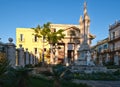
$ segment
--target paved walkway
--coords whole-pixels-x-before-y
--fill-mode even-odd
[[[73,82],[78,83],[87,83],[87,84],[92,86],[93,87],[120,87],[120,81],[101,81],[87,80],[73,80]]]

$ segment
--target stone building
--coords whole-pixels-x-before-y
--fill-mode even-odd
[[[120,21],[115,21],[115,23],[109,26],[109,37],[104,39],[104,40],[99,41],[96,45],[92,47],[92,51],[93,59],[97,58],[99,63],[101,60],[102,62],[107,63],[107,62],[111,62],[111,64],[120,65]]]
[[[109,46],[108,41],[109,43],[109,38],[106,38],[102,40],[97,42],[97,44],[91,48],[92,52],[92,57],[93,59],[96,63],[97,64],[103,63],[101,64],[106,63],[111,60],[109,58],[109,53],[108,52]]]
[[[91,40],[95,38],[95,36],[91,34],[89,29],[90,25],[90,17],[88,16],[87,9],[87,5],[85,1],[84,6],[84,11],[83,16],[80,16],[79,24],[78,25],[68,24],[51,24],[50,27],[55,32],[59,30],[59,29],[63,29],[64,30],[63,34],[64,32],[65,36],[63,40],[55,45],[57,48],[61,48],[59,49],[55,49],[56,54],[55,56],[52,52],[50,56],[52,59],[51,63],[63,63],[68,64],[77,63],[77,61],[80,55],[80,48],[82,43],[83,45],[84,40],[87,39],[86,42],[90,47],[91,41]],[[33,50],[35,47],[32,47],[35,45],[38,50],[39,49],[40,49],[42,45],[42,43],[35,43],[33,44],[32,40],[31,42],[33,35],[32,37],[32,33],[30,34],[29,32],[33,32],[33,31],[29,29],[24,29],[26,28],[22,29],[23,28],[19,29],[17,27],[16,34],[16,45],[19,46],[19,44],[22,44],[24,48],[28,48],[28,50],[35,51]],[[19,39],[23,37],[21,36],[24,35],[24,38],[23,39]],[[20,40],[23,40],[21,43]],[[26,30],[26,34],[25,32]],[[49,49],[49,46],[48,47]]]
[[[109,26],[109,39],[110,37],[109,42],[109,53],[111,61],[115,61],[114,62],[116,65],[120,65],[120,21],[116,21],[115,23]]]

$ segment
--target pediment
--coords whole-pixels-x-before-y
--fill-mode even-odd
[[[67,33],[67,36],[79,36],[80,34],[80,29],[78,27],[72,26],[66,29],[65,28],[65,32]]]
[[[64,30],[66,31],[70,30],[74,30],[79,31],[80,29],[79,28],[75,26],[72,26]]]

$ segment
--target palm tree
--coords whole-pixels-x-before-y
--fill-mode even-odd
[[[43,49],[44,49],[44,40],[45,40],[50,43],[51,52],[52,54],[52,49],[54,45],[64,38],[65,34],[63,34],[63,31],[65,31],[61,29],[55,32],[52,31],[50,27],[50,24],[52,23],[48,22],[41,27],[40,26],[39,24],[36,28],[33,28],[35,32],[34,33],[33,35],[35,35],[39,38],[43,38]],[[43,63],[44,61],[44,56],[43,58]],[[43,50],[43,54],[44,54],[44,50]]]
[[[19,67],[13,68],[11,67],[7,72],[7,77],[5,78],[9,81],[5,82],[7,83],[7,86],[5,87],[9,87],[11,84],[11,87],[31,87],[30,84],[31,86],[31,81],[30,76],[31,78],[30,74],[29,74],[32,69],[27,68],[23,67]]]
[[[70,75],[73,73],[68,69],[70,68],[66,67],[65,67],[61,65],[57,65],[52,67],[52,72],[54,80],[53,86],[56,87],[61,87],[61,79],[64,80],[66,80],[66,77],[70,79],[69,76]],[[66,76],[66,74],[67,74],[67,75]]]
[[[11,67],[10,62],[7,58],[0,58],[0,87],[11,87],[9,86],[14,87],[29,87],[30,75],[29,73],[31,73],[29,72],[33,70],[31,69],[30,69],[22,67],[17,67],[15,68]]]

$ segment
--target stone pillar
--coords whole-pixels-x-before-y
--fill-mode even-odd
[[[34,54],[30,53],[30,64],[33,64],[33,55]]]
[[[74,63],[76,63],[76,61],[78,58],[78,54],[77,49],[78,51],[77,44],[75,44],[74,47],[75,47],[74,50],[75,54],[74,52],[75,56],[74,59]]]
[[[106,64],[109,60],[109,56],[108,52],[106,56],[105,62]]]
[[[33,63],[35,66],[36,62],[36,56],[34,54],[33,59]]]
[[[38,57],[36,57],[36,64],[38,64]]]
[[[36,56],[34,56],[34,64],[36,64]]]
[[[102,66],[103,66],[102,57],[102,55],[100,55],[99,58],[99,65]]]
[[[36,56],[32,55],[32,63],[34,66],[34,57]]]
[[[116,54],[114,56],[114,61],[115,65],[119,65],[119,61],[118,52],[116,52]]]
[[[20,66],[24,66],[25,65],[24,60],[24,48],[23,50],[21,43],[20,46],[19,44],[20,48],[18,48],[18,65]]]
[[[29,57],[29,53],[27,48],[26,47],[25,57],[26,55],[25,59],[26,57],[25,61],[26,59],[25,63],[26,65],[30,64]]]
[[[55,64],[58,64],[58,49],[56,47],[55,52]]]
[[[64,63],[67,67],[69,65],[68,62],[67,52],[68,50],[68,45],[69,44],[65,43],[65,54]]]
[[[93,61],[95,61],[97,57],[97,55],[96,51],[94,52],[93,53]]]
[[[10,64],[13,68],[16,64],[16,48],[14,47],[16,47],[14,43],[12,43],[13,39],[11,38],[7,39],[9,40],[9,43],[6,43],[6,47],[7,47],[6,51],[7,53],[7,57],[10,62]]]
[[[37,65],[40,61],[40,54],[39,51],[36,55],[37,60],[36,58],[36,63]]]

